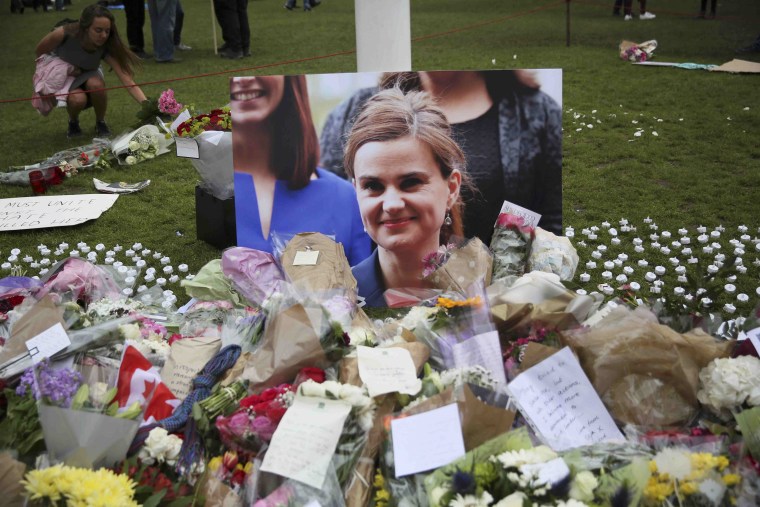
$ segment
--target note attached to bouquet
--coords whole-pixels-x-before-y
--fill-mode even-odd
[[[34,337],[26,341],[26,346],[29,351],[33,363],[36,364],[46,358],[52,357],[53,355],[71,345],[70,338],[61,324],[58,323]]]
[[[439,408],[411,416],[391,420],[391,427],[396,478],[441,467],[459,458],[465,454],[465,450],[458,407],[456,402]]]
[[[506,385],[506,377],[504,365],[502,359],[501,348],[497,331],[491,331],[473,337],[454,345],[452,350],[455,366],[459,368],[480,365],[484,367],[491,372],[496,382],[502,387]]]
[[[273,473],[299,481],[317,489],[321,489],[332,458],[343,429],[345,420],[352,407],[346,403],[314,397],[296,396],[292,405],[285,413],[273,436],[268,450],[262,463],[261,470]]]
[[[625,440],[569,347],[568,346],[519,375],[507,385],[509,393],[521,412],[542,438],[553,450],[560,451],[601,442]]]
[[[178,157],[200,159],[198,142],[194,138],[175,137],[176,149],[176,154]]]
[[[414,362],[409,351],[405,349],[389,347],[375,348],[363,346],[358,346],[357,351],[358,367],[361,380],[366,384],[371,397],[392,392],[396,392],[413,395],[418,393],[423,385],[417,377]]]
[[[519,216],[523,218],[526,225],[535,228],[540,220],[541,214],[532,211],[528,209],[509,202],[505,200],[499,214],[509,214]]]

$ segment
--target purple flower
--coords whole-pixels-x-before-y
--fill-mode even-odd
[[[24,372],[16,392],[20,396],[25,396],[30,388],[36,400],[42,399],[56,406],[68,408],[74,395],[82,383],[81,373],[66,368],[54,369],[46,359]]]

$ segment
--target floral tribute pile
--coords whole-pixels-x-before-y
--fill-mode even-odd
[[[0,449],[0,488],[8,505],[33,505],[418,506],[476,507],[537,506],[748,506],[760,504],[760,382],[758,289],[759,240],[747,227],[662,231],[651,221],[566,230],[563,238],[529,226],[519,217],[501,217],[489,247],[476,240],[448,245],[424,259],[429,290],[387,292],[391,308],[364,309],[356,296],[356,284],[342,255],[319,256],[315,266],[295,266],[288,245],[279,256],[235,246],[191,276],[156,258],[168,270],[144,269],[153,252],[136,243],[117,265],[103,246],[92,256],[63,256],[52,266],[18,250],[4,251],[0,284]],[[580,376],[567,366],[551,373],[573,379],[550,399],[552,413],[609,419],[616,431],[604,437],[573,435],[573,444],[558,446],[517,389],[518,381],[560,356],[577,358]],[[578,384],[588,384],[601,409],[579,403],[572,393]],[[298,236],[300,246],[341,249],[322,235]],[[187,293],[181,300],[166,285],[168,276]]]

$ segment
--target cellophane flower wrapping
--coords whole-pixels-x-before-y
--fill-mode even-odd
[[[579,257],[575,248],[568,238],[556,235],[537,226],[535,230],[535,236],[531,246],[528,262],[528,271],[542,271],[556,274],[564,281],[572,280],[579,261]]]
[[[60,183],[59,176],[69,177],[77,174],[79,170],[95,168],[100,158],[108,149],[110,142],[106,139],[94,139],[91,144],[81,146],[60,151],[42,161],[33,164],[16,166],[12,166],[5,170],[0,170],[0,183],[26,186],[30,184],[29,176],[32,171],[41,171],[46,179],[54,178],[53,184]]]
[[[490,245],[490,249],[493,253],[493,272],[492,276],[493,282],[511,276],[520,276],[525,273],[531,246],[534,236],[534,228],[526,223],[525,218],[515,214],[501,213],[497,219]]]
[[[732,412],[746,408],[760,406],[760,359],[753,356],[741,356],[734,358],[719,358],[714,360],[699,372],[700,388],[697,394],[699,401],[714,413],[725,420],[731,420]]]
[[[208,193],[220,200],[225,200],[234,196],[234,173],[232,151],[232,132],[210,131],[204,131],[194,138],[198,144],[199,152],[199,159],[192,158],[188,159],[196,170],[201,179],[200,187]]]
[[[120,165],[133,165],[143,161],[150,160],[161,154],[168,152],[168,147],[174,142],[172,138],[167,139],[163,132],[162,133],[156,125],[144,125],[133,131],[120,135],[111,142],[111,150],[118,161]]]

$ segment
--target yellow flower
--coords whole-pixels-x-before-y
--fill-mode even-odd
[[[467,306],[478,307],[482,305],[482,298],[479,296],[475,296],[477,297],[469,298],[463,301],[456,301],[449,298],[439,297],[437,301],[437,305],[449,309],[459,307],[465,307]]]
[[[386,501],[386,502],[390,500],[390,493],[387,491],[383,489],[384,490],[378,490],[376,493],[375,497],[376,501]]]
[[[210,460],[208,464],[208,468],[211,472],[215,472],[218,470],[222,463],[222,457],[220,456],[216,456]]]
[[[652,477],[644,491],[645,496],[650,500],[653,500],[658,502],[662,502],[667,498],[674,493],[674,488],[672,482],[661,482]]]
[[[384,488],[384,478],[381,472],[378,470],[375,475],[374,478],[373,485],[376,489],[380,489]]]
[[[718,456],[717,459],[717,466],[718,470],[722,472],[725,468],[729,466],[730,463],[727,457],[723,456]]]
[[[730,486],[736,485],[737,484],[741,481],[741,477],[737,474],[732,473],[728,473],[723,476],[722,479],[725,485]]]
[[[657,465],[655,461],[653,460],[652,459],[649,463],[649,469],[650,473],[656,473],[657,471]]]
[[[690,481],[685,481],[680,484],[679,489],[683,494],[688,496],[696,493],[698,489],[695,483]]]

